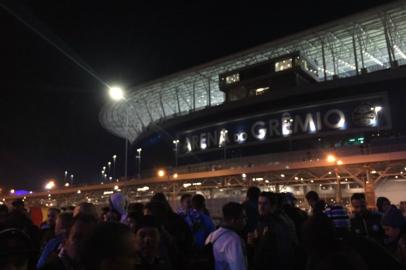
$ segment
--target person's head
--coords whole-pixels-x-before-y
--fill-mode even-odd
[[[90,215],[78,214],[74,219],[73,224],[68,232],[67,238],[64,244],[64,248],[68,256],[72,259],[76,261],[80,261],[80,257],[84,250],[84,244],[93,231],[97,224],[97,220],[94,216]]]
[[[50,225],[51,228],[55,227],[55,225],[57,217],[60,213],[61,212],[60,209],[56,208],[50,208],[48,209],[47,220],[47,224]]]
[[[205,205],[205,199],[203,195],[199,194],[195,194],[192,198],[191,202],[192,206],[192,208],[198,210],[198,211],[202,211],[204,210],[206,206]]]
[[[160,239],[159,226],[156,220],[153,216],[143,216],[139,221],[136,226],[135,231],[135,245],[136,249],[143,257],[147,259],[153,259],[157,256],[158,252],[159,245]]]
[[[312,209],[314,209],[317,203],[320,199],[318,193],[314,191],[309,191],[305,196],[308,203]]]
[[[266,216],[270,214],[275,211],[278,207],[277,199],[278,201],[278,199],[276,194],[271,192],[261,192],[258,199],[258,209],[260,216]]]
[[[234,202],[230,202],[226,204],[222,208],[224,224],[238,231],[240,231],[244,228],[245,224],[245,218],[244,214],[243,207],[241,204]]]
[[[357,215],[362,213],[367,210],[366,206],[366,202],[365,195],[362,193],[354,193],[351,197],[351,204],[353,213]]]
[[[387,210],[382,218],[382,224],[385,234],[390,240],[394,240],[398,238],[400,235],[406,223],[405,219],[401,212],[396,206],[392,205],[387,209]]]
[[[144,215],[151,216],[152,216],[155,218],[156,222],[160,224],[164,224],[166,222],[168,215],[167,209],[164,204],[158,201],[152,201],[148,203],[147,203],[144,208]]]
[[[57,216],[55,224],[55,235],[57,235],[66,234],[69,230],[72,225],[73,221],[73,213],[69,212],[65,212],[61,213]]]
[[[157,193],[155,193],[153,197],[152,197],[150,201],[153,202],[159,202],[163,204],[166,208],[168,212],[172,212],[172,209],[166,197],[163,193],[159,192]]]
[[[190,194],[183,194],[181,197],[181,201],[180,199],[182,209],[186,211],[192,208],[192,195]]]
[[[110,210],[114,211],[120,215],[120,219],[121,221],[121,217],[126,215],[128,210],[128,203],[129,205],[128,197],[122,193],[118,192],[111,195],[109,201]]]
[[[250,186],[252,187],[249,187],[246,194],[246,197],[249,201],[256,202],[254,203],[258,202],[259,195],[261,192],[259,188],[255,186]]]
[[[17,199],[12,202],[13,210],[17,211],[26,212],[24,201],[20,200],[22,199]]]
[[[22,231],[15,229],[7,229],[0,232],[0,269],[5,269],[22,270],[28,269],[29,261],[34,259],[37,252],[35,249],[30,237]]]
[[[119,223],[110,223],[108,222],[97,225],[91,235],[84,244],[85,249],[82,258],[82,262],[86,270],[104,270],[117,269],[130,270],[134,269],[135,263],[135,236],[126,225]]]
[[[86,202],[83,202],[76,206],[74,210],[73,215],[75,217],[80,214],[83,215],[88,215],[93,216],[96,220],[98,217],[97,210],[94,204]]]
[[[385,197],[378,197],[377,200],[376,205],[379,212],[385,213],[387,209],[391,206],[391,203],[389,199]]]
[[[293,194],[294,193],[288,192],[284,193],[280,193],[280,203],[282,206],[289,207],[295,207],[297,200]]]

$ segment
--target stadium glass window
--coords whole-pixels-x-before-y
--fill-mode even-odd
[[[240,78],[239,73],[235,73],[237,74],[233,74],[226,77],[226,84],[232,84],[240,81]]]
[[[290,57],[289,59],[285,59],[277,62],[275,64],[275,72],[283,71],[284,70],[288,69],[292,67],[292,60]]]

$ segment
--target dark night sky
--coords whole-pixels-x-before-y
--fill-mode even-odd
[[[110,134],[101,127],[98,121],[98,114],[103,103],[107,102],[106,90],[103,84],[75,64],[4,9],[4,5],[46,36],[97,74],[101,80],[110,84],[116,82],[128,87],[270,41],[305,29],[388,1],[376,0],[282,1],[229,1],[229,6],[212,1],[184,1],[184,3],[171,1],[80,1],[65,0],[51,1],[0,1],[0,65],[1,90],[0,107],[0,187],[34,189],[42,187],[46,179],[52,177],[62,180],[65,169],[76,175],[74,180],[83,183],[96,181],[102,167],[114,153],[123,156],[125,141]]]

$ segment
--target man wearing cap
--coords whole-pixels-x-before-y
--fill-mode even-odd
[[[386,237],[385,242],[386,246],[395,257],[404,265],[406,265],[406,221],[402,214],[400,210],[395,207],[397,206],[391,205],[387,210],[384,215],[382,219],[382,224]]]

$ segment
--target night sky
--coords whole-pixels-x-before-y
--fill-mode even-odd
[[[217,1],[186,1],[182,2],[166,1],[76,1],[69,0],[47,1],[0,1],[0,76],[1,80],[0,117],[0,188],[39,189],[48,178],[57,178],[62,185],[65,170],[75,175],[74,181],[81,183],[98,182],[101,168],[115,154],[119,155],[117,171],[123,171],[124,140],[113,136],[102,128],[98,121],[98,114],[103,104],[108,101],[105,83],[112,84],[117,83],[129,87],[273,40],[388,1],[378,0],[282,1],[230,1],[228,6]],[[76,60],[76,64],[48,42],[53,43]],[[91,71],[92,75],[79,66]]]

